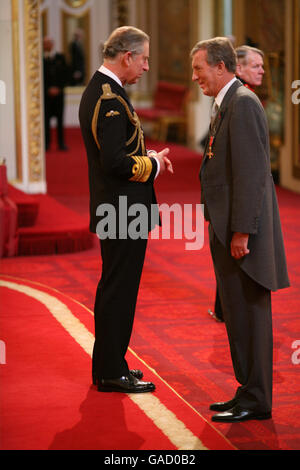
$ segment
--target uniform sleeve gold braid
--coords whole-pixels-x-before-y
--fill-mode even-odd
[[[131,157],[135,162],[135,163],[132,168],[132,171],[133,175],[130,179],[130,181],[142,182],[146,182],[149,178],[151,174],[152,170],[152,163],[150,158],[148,157],[133,156]]]
[[[94,139],[98,148],[99,150],[100,148],[100,144],[98,140],[97,131],[97,124],[99,113],[101,102],[101,97],[97,102],[96,106],[95,107],[94,113],[93,115],[91,128]]]

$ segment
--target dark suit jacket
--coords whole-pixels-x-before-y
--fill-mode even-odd
[[[64,55],[60,53],[56,53],[53,57],[49,58],[44,57],[43,61],[44,73],[44,86],[46,91],[51,87],[56,87],[60,88],[62,92],[64,88],[68,82],[68,69]]]
[[[64,102],[64,88],[67,84],[69,79],[68,70],[64,55],[57,52],[53,57],[49,58],[44,57],[43,62],[44,86],[44,95],[45,107],[50,115],[56,115],[61,113],[63,108]],[[60,89],[60,94],[52,98],[48,93],[48,89],[52,87],[56,87]]]
[[[207,144],[200,172],[202,202],[205,207],[205,218],[210,221],[217,236],[223,245],[229,248],[233,232],[250,233],[248,247],[251,252],[238,262],[241,268],[253,279],[261,285],[270,290],[276,291],[289,285],[277,200],[270,165],[268,125],[263,107],[255,94],[244,86],[238,79],[230,88],[223,99],[213,130],[214,138],[212,146],[213,157],[209,158],[207,154],[208,148]]]
[[[73,41],[72,41],[69,48],[71,59],[71,78],[70,80],[72,85],[75,85],[83,83],[85,79],[85,57],[83,47],[81,43],[75,40]],[[75,72],[80,72],[80,76],[75,78],[74,75]]]
[[[157,169],[157,164],[155,159],[146,156],[143,132],[138,118],[123,87],[119,86],[113,79],[97,71],[93,76],[83,94],[80,105],[79,114],[80,125],[87,153],[89,172],[90,200],[90,230],[96,233],[96,226],[100,219],[96,214],[97,207],[101,204],[109,203],[116,209],[117,222],[119,217],[119,195],[126,196],[128,206],[138,203],[144,205],[148,211],[150,228],[151,204],[156,205],[156,199],[153,184]]]

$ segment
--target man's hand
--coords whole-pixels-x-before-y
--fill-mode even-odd
[[[231,256],[236,259],[239,259],[250,253],[250,251],[248,248],[248,244],[249,234],[241,233],[236,231],[233,235],[231,242]]]
[[[168,149],[170,148],[165,148],[160,152],[155,155],[156,159],[157,157],[160,163],[160,173],[163,173],[165,170],[166,168],[170,173],[174,174],[173,169],[171,161],[167,158],[167,156],[170,150]]]

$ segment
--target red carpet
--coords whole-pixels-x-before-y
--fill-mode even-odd
[[[132,367],[143,368],[149,378],[156,381],[157,388],[155,393],[136,397],[120,394],[99,394],[94,386],[88,387],[90,380],[90,359],[93,343],[93,318],[91,312],[70,298],[37,283],[31,283],[8,277],[1,277],[1,298],[6,308],[0,319],[1,335],[8,347],[5,367],[1,367],[1,449],[51,449],[55,450],[72,449],[127,449],[138,450],[212,449],[232,450],[233,446],[194,410],[179,397],[134,355],[129,353]],[[172,414],[170,424],[177,426],[181,436],[175,435],[171,425],[167,432],[159,420],[166,411]],[[18,322],[12,313],[18,311]]]
[[[89,231],[89,219],[87,213],[87,202],[85,201],[84,210],[81,214],[55,199],[52,195],[69,194],[81,196],[83,194],[87,195],[87,168],[83,157],[82,144],[79,133],[72,133],[72,146],[78,151],[75,160],[70,153],[53,151],[47,153],[46,165],[48,194],[29,195],[8,184],[8,196],[18,208],[17,249],[17,256],[60,254],[81,251],[92,248],[95,242],[95,237]]]
[[[236,387],[233,375],[224,325],[216,323],[207,315],[207,309],[213,307],[215,284],[205,230],[205,245],[200,251],[185,251],[185,240],[150,240],[143,274],[129,359],[132,367],[143,361],[144,374],[158,385],[158,398],[184,422],[185,414],[188,420],[187,428],[209,448],[227,448],[229,441],[236,449],[265,450],[295,450],[300,448],[300,414],[298,405],[300,355],[295,348],[300,340],[300,273],[299,264],[300,196],[279,188],[278,195],[292,288],[273,294],[274,340],[274,400],[273,419],[225,425],[210,422],[209,402],[230,399]],[[125,398],[100,395],[90,388],[90,358],[43,308],[33,308],[34,299],[25,303],[6,288],[1,288],[1,308],[6,314],[1,316],[0,340],[5,341],[7,346],[7,363],[0,366],[1,382],[6,384],[1,394],[3,424],[1,436],[6,435],[1,448],[29,448],[35,445],[34,435],[40,433],[30,425],[40,426],[41,438],[36,440],[42,448],[77,448],[80,439],[85,448],[174,449],[162,431],[152,428],[153,423],[138,410],[136,416],[131,416],[131,410],[137,410],[135,404]],[[93,332],[90,315],[75,307],[76,300],[92,311],[96,286],[101,269],[98,247],[83,252],[50,256],[22,257],[1,260],[1,279],[9,280],[8,276],[41,283],[50,287],[41,289],[53,293],[52,289],[58,289],[57,294],[88,329]],[[198,170],[200,163],[199,156],[175,145],[171,145],[171,156],[175,170],[174,176],[164,175],[156,181],[159,202],[199,204]],[[71,130],[68,135],[68,144],[72,149],[71,155],[53,154],[47,156],[47,167],[59,163],[62,173],[72,157],[75,167],[85,169],[84,153],[77,130]],[[58,200],[83,215],[87,213],[87,191],[82,187],[78,197],[69,180],[65,195],[62,182],[56,181],[48,185],[59,192]],[[102,435],[104,429],[92,414],[104,412],[106,401],[115,405],[118,424],[124,432],[105,430],[116,437],[113,443],[103,435],[98,441],[94,435],[89,435],[89,429],[96,429],[98,435]],[[12,391],[23,386],[15,379],[23,374],[20,339],[26,344],[27,396],[31,389],[36,403],[27,397],[23,404],[20,395]],[[24,413],[22,432],[15,425],[15,416],[19,421]],[[9,364],[10,342],[15,362]],[[149,143],[148,147],[160,148],[160,144]],[[34,429],[32,440],[28,429]],[[128,433],[130,445],[123,433]],[[212,430],[217,434],[211,440]],[[220,432],[224,439],[220,445]],[[19,281],[31,286],[31,282]],[[12,337],[15,328],[16,340]],[[29,341],[23,341],[27,334]],[[47,412],[48,402],[51,412]],[[149,370],[147,365],[156,371]]]
[[[63,205],[53,198],[46,195],[37,195],[33,197],[38,206],[38,213],[36,221],[33,226],[19,227],[19,238],[18,255],[35,255],[58,254],[81,251],[92,247],[94,243],[94,236],[89,232],[88,225],[88,218],[80,215]]]

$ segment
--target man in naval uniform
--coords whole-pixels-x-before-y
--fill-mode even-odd
[[[147,155],[140,123],[123,85],[136,83],[145,71],[149,71],[149,38],[143,31],[127,26],[115,29],[104,45],[104,61],[99,70],[95,72],[82,96],[79,113],[80,124],[88,160],[90,196],[90,231],[99,233],[102,261],[102,273],[97,290],[94,309],[95,319],[95,339],[92,362],[93,383],[97,383],[99,392],[113,391],[129,393],[150,392],[155,389],[154,383],[142,381],[143,373],[139,370],[130,370],[125,357],[131,336],[138,292],[145,254],[148,233],[159,218],[157,211],[153,224],[153,207],[157,210],[156,199],[153,184],[156,177],[166,169],[172,172],[172,165],[166,156],[170,149],[165,149],[155,155]],[[127,216],[127,209],[134,208],[137,203],[147,209],[149,220],[144,221],[144,235],[137,238],[130,235],[129,226],[133,219]],[[116,224],[108,227],[106,235],[102,224],[105,209],[114,208]],[[96,229],[102,228],[101,233]]]
[[[264,110],[257,96],[236,78],[236,54],[228,38],[214,38],[196,44],[191,53],[193,73],[193,81],[197,81],[205,95],[214,97],[215,118],[212,124],[200,171],[201,191],[201,200],[204,205],[204,215],[209,224],[210,247],[229,343],[234,372],[239,385],[235,394],[230,401],[211,404],[210,409],[218,412],[211,420],[221,422],[237,422],[254,419],[267,419],[271,417],[272,403],[273,340],[272,327],[271,292],[289,286],[277,199],[270,166],[268,127]]]

